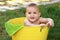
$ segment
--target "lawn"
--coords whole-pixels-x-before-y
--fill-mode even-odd
[[[45,17],[52,18],[54,21],[55,25],[52,29],[51,27],[48,35],[48,40],[60,40],[60,26],[59,28],[60,24],[60,4],[58,3],[54,4],[48,5],[45,6],[41,5],[39,7],[42,15],[40,16]],[[0,12],[0,40],[11,40],[11,39],[10,35],[9,37],[5,30],[5,22],[9,20],[9,19],[21,17],[25,17],[25,8],[20,8],[22,9],[14,10],[9,10],[5,12]]]

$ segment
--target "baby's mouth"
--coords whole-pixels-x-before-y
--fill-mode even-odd
[[[31,19],[34,19],[34,17],[31,17]]]

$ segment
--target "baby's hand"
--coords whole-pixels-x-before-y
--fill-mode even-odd
[[[47,26],[53,27],[54,25],[54,21],[53,20],[49,18],[47,24],[49,25]]]
[[[41,27],[43,27],[47,24],[40,24]]]
[[[42,30],[46,24],[40,24],[41,29],[40,30],[41,32]]]

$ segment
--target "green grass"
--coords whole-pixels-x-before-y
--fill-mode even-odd
[[[51,4],[53,5],[49,5],[43,6],[44,5],[39,6],[40,10],[42,15],[40,16],[45,17],[52,18],[54,21],[55,25],[52,29],[51,27],[48,35],[48,40],[60,40],[60,7],[59,6],[60,4]],[[25,18],[25,8],[22,8],[18,10],[9,10],[6,12],[0,12],[0,40],[11,40],[11,37],[7,35],[6,30],[5,32],[5,27],[4,26],[6,25],[4,25],[6,21],[8,21],[10,19],[14,18],[23,17],[24,16]],[[3,33],[5,34],[2,34]]]

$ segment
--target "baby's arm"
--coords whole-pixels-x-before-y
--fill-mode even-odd
[[[52,27],[54,26],[54,21],[50,18],[40,18],[40,22],[43,23],[47,24]]]

